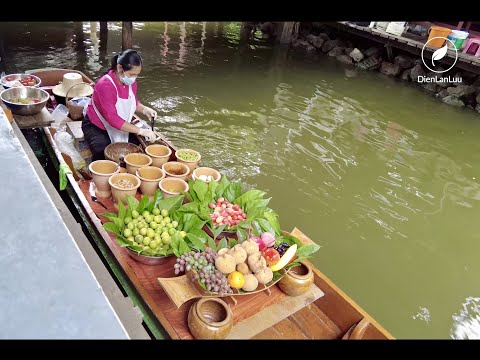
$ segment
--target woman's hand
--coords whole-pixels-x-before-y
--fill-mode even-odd
[[[154,142],[157,138],[157,134],[153,131],[150,129],[141,128],[138,134],[142,136],[149,142]]]
[[[142,113],[149,119],[156,119],[157,115],[157,112],[151,108],[149,107],[144,106]]]

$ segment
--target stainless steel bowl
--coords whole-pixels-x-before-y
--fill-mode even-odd
[[[38,113],[42,111],[46,104],[49,98],[49,94],[45,90],[34,87],[15,87],[5,90],[0,93],[0,98],[3,102],[7,108],[11,110],[13,114],[22,115],[33,115]],[[25,99],[29,97],[34,97],[40,99],[40,102],[32,104],[27,104],[15,103],[10,100],[17,98]]]
[[[124,249],[126,249],[130,257],[131,257],[137,261],[147,265],[156,265],[161,264],[168,260],[169,258],[173,256],[174,255],[164,256],[154,256],[140,255],[136,252],[127,247]],[[173,269],[173,264],[172,267]]]
[[[41,79],[38,77],[34,75],[26,74],[10,74],[3,76],[0,80],[0,85],[1,85],[6,89],[12,88],[6,85],[5,84],[10,81],[18,80],[23,79],[29,77],[34,78],[36,82],[37,83],[31,87],[39,87],[41,83]]]

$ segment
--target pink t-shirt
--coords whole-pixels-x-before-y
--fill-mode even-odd
[[[118,115],[115,105],[117,100],[117,92],[111,81],[104,74],[96,83],[94,87],[93,98],[97,109],[106,121],[113,127],[119,130],[125,121]],[[129,91],[128,86],[118,81],[115,75],[114,70],[110,70],[108,73],[116,84],[118,92],[118,96],[123,99],[128,99]],[[91,102],[87,108],[86,113],[91,122],[101,129],[105,130],[105,127],[96,113]],[[137,106],[139,102],[137,98],[137,81],[132,85],[132,91],[135,97]]]

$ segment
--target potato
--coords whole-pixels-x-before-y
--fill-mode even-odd
[[[236,270],[236,265],[235,258],[227,253],[217,257],[215,261],[215,268],[224,274],[229,274],[234,271]]]
[[[247,254],[245,250],[242,247],[240,244],[236,245],[228,251],[228,254],[232,255],[235,259],[237,265],[238,264],[245,262],[247,258]]]
[[[253,254],[248,257],[248,265],[250,269],[254,273],[263,268],[266,267],[266,261],[263,257],[260,252],[258,252]]]
[[[248,274],[244,275],[245,282],[242,288],[242,290],[247,291],[253,291],[257,289],[258,285],[258,281],[256,277],[252,274]]]
[[[241,244],[242,248],[246,251],[247,255],[248,256],[249,256],[259,251],[259,247],[257,243],[253,240],[249,239],[247,240],[242,242]]]

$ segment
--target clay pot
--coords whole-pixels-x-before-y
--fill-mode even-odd
[[[162,169],[165,173],[166,177],[172,177],[180,179],[186,181],[190,172],[190,170],[188,166],[183,163],[179,162],[168,162],[164,164],[163,163]]]
[[[229,307],[224,301],[218,298],[202,298],[191,306],[188,315],[188,326],[192,335],[197,339],[225,339],[229,334],[233,325],[233,316]]]
[[[175,155],[177,159],[177,161],[186,164],[189,168],[192,173],[196,168],[201,159],[201,155],[197,151],[190,149],[180,149],[175,152]],[[188,161],[180,159],[178,156],[179,153],[183,153],[184,152],[189,153],[197,155],[197,160],[193,161]]]
[[[152,166],[140,167],[136,172],[136,176],[141,180],[140,190],[142,194],[152,197],[159,186],[159,181],[165,177],[165,174],[162,169]]]
[[[285,293],[290,296],[297,296],[306,293],[310,288],[314,282],[314,275],[311,267],[302,262],[301,262],[299,266],[295,266],[289,269],[282,279],[278,283],[281,290]]]
[[[171,155],[172,151],[169,147],[163,145],[157,144],[148,145],[145,149],[146,154],[152,158],[152,162],[151,166],[154,166],[160,168],[168,161]]]
[[[89,169],[91,173],[93,180],[96,186],[95,194],[97,198],[109,198],[111,195],[111,187],[108,181],[111,176],[119,171],[120,169],[117,163],[109,160],[98,160],[93,162],[89,165]]]
[[[219,182],[221,178],[221,174],[216,170],[212,168],[206,167],[200,167],[198,168],[197,168],[193,171],[192,176],[193,180],[195,180],[199,178],[199,176],[203,175],[208,176],[212,176],[213,180],[218,183]],[[207,183],[210,181],[206,181]]]
[[[174,196],[179,195],[183,192],[189,191],[189,186],[187,182],[181,179],[177,178],[168,177],[160,180],[158,187],[162,192],[164,198],[168,198]]]
[[[126,164],[126,168],[128,173],[135,175],[137,170],[141,167],[150,166],[152,162],[152,159],[147,155],[140,153],[132,153],[125,155],[124,160]]]
[[[115,208],[119,209],[118,208],[117,202],[120,201],[127,206],[126,197],[128,195],[135,197],[137,190],[141,183],[139,178],[134,175],[127,173],[118,173],[113,175],[109,179],[109,183],[111,187],[112,192],[112,196],[114,203]],[[119,187],[118,183],[123,180],[128,180],[132,185],[132,187],[128,188]]]

